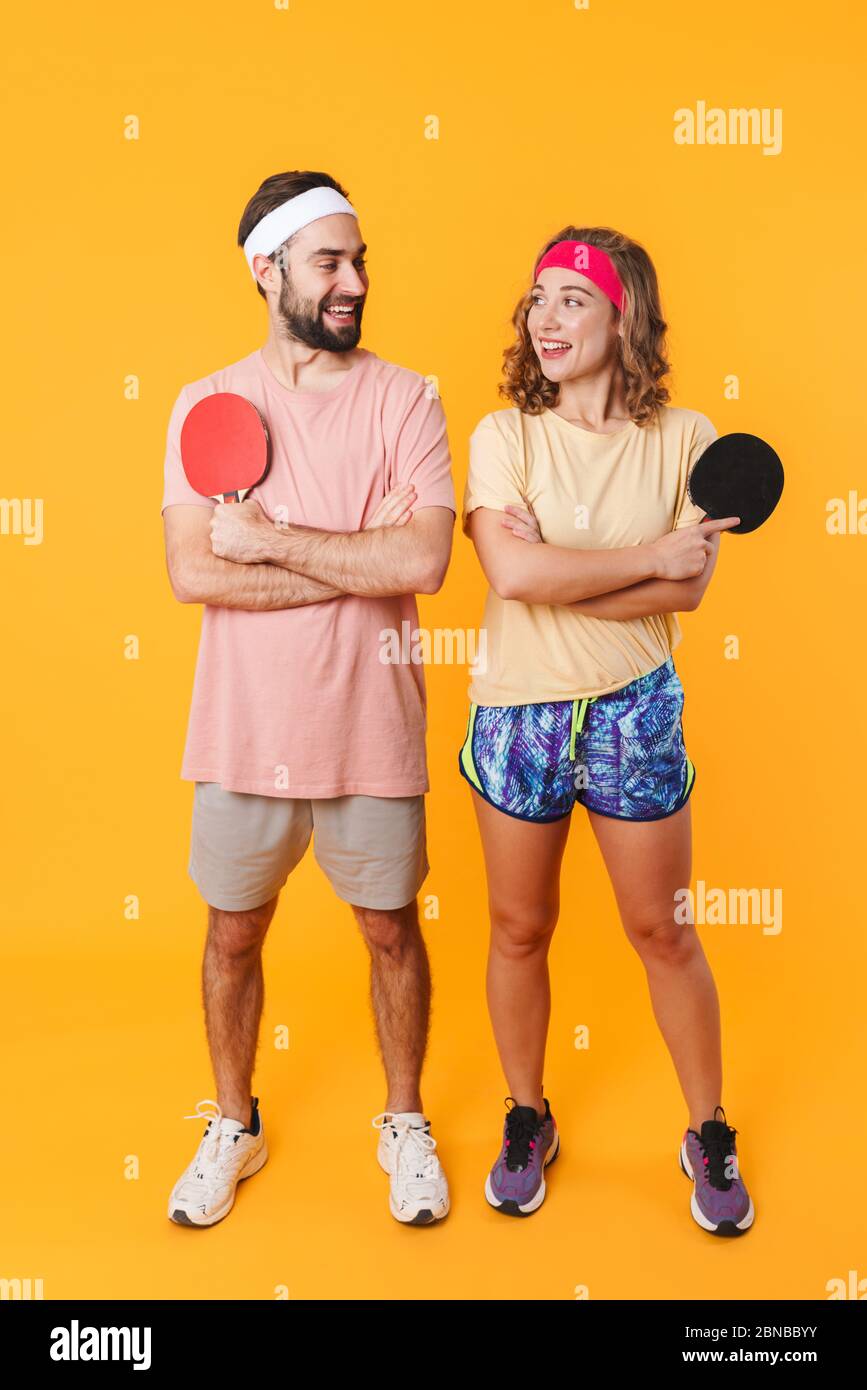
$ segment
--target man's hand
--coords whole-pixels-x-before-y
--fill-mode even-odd
[[[164,522],[167,566],[174,594],[180,602],[213,605],[232,609],[270,611],[298,607],[342,597],[344,591],[288,571],[271,563],[236,563],[214,555],[211,542],[212,507],[198,504],[171,504],[164,510]],[[224,510],[233,510],[237,504],[229,504]]]
[[[210,527],[212,551],[217,557],[239,563],[260,563],[272,561],[274,554],[274,539],[279,530],[265,515],[256,499],[247,498],[243,503],[217,504],[213,510]],[[417,495],[413,484],[402,484],[387,494],[363,529],[368,530],[389,526],[401,526],[410,520]]]
[[[525,507],[509,504],[504,509],[508,516],[500,523],[518,537],[532,543],[542,543],[542,538],[539,523],[528,501],[525,497]]]
[[[214,507],[210,523],[211,545],[213,553],[220,558],[243,564],[269,562],[273,553],[277,530],[273,523],[267,518],[256,500],[249,498],[240,503],[219,503]]]
[[[407,483],[398,486],[388,493],[376,509],[373,515],[362,529],[369,530],[389,526],[400,526],[409,521],[412,515],[411,509],[418,497],[413,484]]]

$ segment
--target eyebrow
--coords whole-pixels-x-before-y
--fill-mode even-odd
[[[307,258],[309,260],[319,256],[330,256],[338,258],[346,253],[344,248],[330,248],[324,247],[311,252]],[[355,254],[362,254],[367,251],[368,247],[366,243],[362,243]]]
[[[565,285],[559,287],[560,292],[568,290],[577,290],[590,294],[591,292],[589,287],[581,285]],[[543,287],[537,282],[532,286],[532,290],[541,289],[542,291]]]

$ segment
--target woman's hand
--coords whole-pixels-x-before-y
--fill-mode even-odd
[[[648,545],[655,564],[655,573],[657,578],[672,580],[690,579],[701,575],[713,550],[712,544],[706,537],[739,524],[740,517],[728,517],[715,520],[707,519],[671,532]]]
[[[502,525],[518,537],[532,543],[542,543],[542,538],[539,523],[525,497],[525,507],[509,504],[504,509],[508,516],[502,520]]]

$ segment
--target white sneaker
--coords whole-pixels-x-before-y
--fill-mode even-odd
[[[198,1101],[195,1113],[183,1118],[208,1119],[208,1124],[195,1156],[173,1188],[168,1205],[168,1217],[178,1224],[193,1226],[210,1226],[226,1216],[234,1203],[237,1183],[260,1170],[268,1156],[263,1127],[258,1109],[258,1098],[252,1097],[251,1127],[245,1127],[240,1121],[223,1116],[220,1106],[213,1100]],[[203,1107],[212,1107],[216,1113],[210,1115]]]
[[[372,1120],[373,1127],[380,1130],[377,1157],[381,1167],[390,1175],[390,1191],[389,1204],[392,1215],[399,1221],[410,1224],[430,1224],[445,1217],[449,1210],[449,1195],[447,1181],[435,1152],[437,1144],[430,1134],[430,1124],[421,1113],[411,1112],[395,1113],[383,1112]]]

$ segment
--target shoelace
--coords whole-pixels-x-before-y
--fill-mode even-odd
[[[510,1099],[513,1103],[507,1114],[505,1143],[507,1148],[506,1165],[510,1171],[519,1171],[528,1166],[531,1145],[535,1148],[534,1140],[542,1127],[537,1115],[535,1121],[531,1121],[523,1114],[518,1114],[518,1102],[512,1097],[506,1097],[506,1104]]]
[[[729,1160],[735,1153],[735,1135],[738,1131],[732,1127],[728,1126],[723,1108],[718,1105],[713,1113],[715,1122],[717,1109],[723,1112],[724,1133],[717,1136],[711,1135],[705,1140],[700,1138],[700,1143],[704,1156],[704,1164],[710,1185],[721,1191],[727,1191],[732,1187],[733,1179],[727,1176],[725,1171]]]
[[[221,1142],[226,1136],[221,1132],[222,1109],[215,1100],[201,1100],[197,1104],[195,1113],[183,1117],[198,1120],[206,1119],[209,1123],[191,1166],[191,1175],[207,1187],[218,1187],[224,1179],[222,1171],[222,1162],[229,1154],[221,1152]],[[210,1113],[202,1107],[212,1107],[215,1113]],[[233,1147],[235,1136],[231,1136]]]
[[[396,1133],[396,1150],[397,1170],[404,1175],[433,1180],[437,1177],[438,1161],[435,1157],[437,1142],[426,1129],[414,1128],[384,1112],[373,1119],[374,1128],[392,1128]]]

